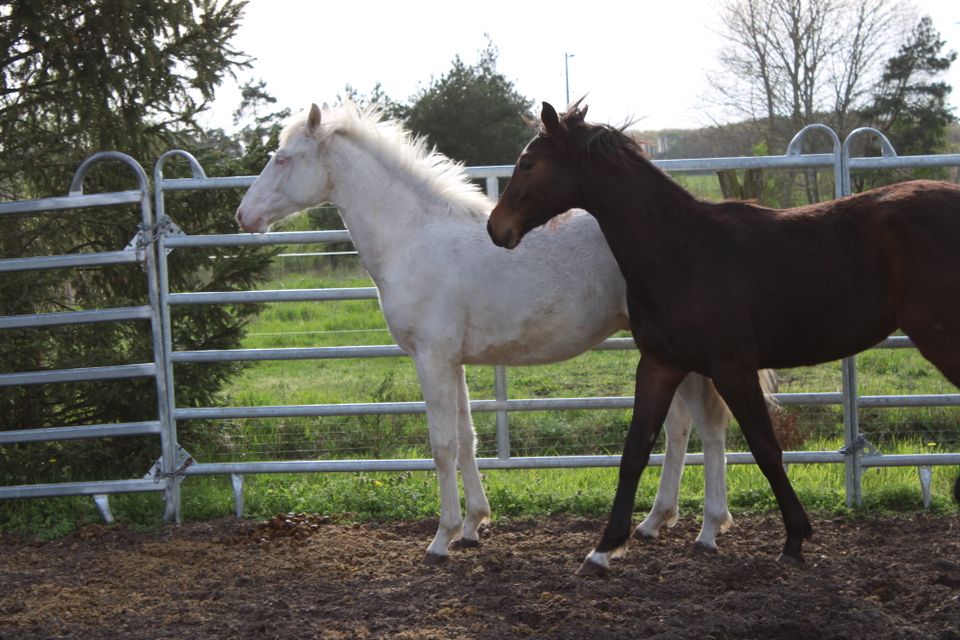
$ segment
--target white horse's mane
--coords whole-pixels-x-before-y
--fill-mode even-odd
[[[449,206],[451,213],[461,210],[473,218],[486,220],[494,204],[478,186],[470,180],[461,163],[452,160],[431,146],[425,137],[415,136],[398,122],[383,118],[382,112],[374,107],[361,108],[350,101],[341,106],[322,109],[320,142],[335,134],[346,136],[378,158],[384,165],[409,178],[412,187],[427,196],[434,195],[440,202]],[[281,147],[293,135],[304,135],[308,113],[304,112],[296,116],[285,126],[280,135]]]

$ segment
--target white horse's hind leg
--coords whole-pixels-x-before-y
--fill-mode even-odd
[[[716,538],[717,534],[726,530],[732,525],[732,517],[728,509],[725,473],[726,464],[725,451],[725,435],[730,416],[729,410],[719,396],[710,380],[700,378],[698,393],[698,401],[687,404],[700,431],[704,457],[705,491],[703,522],[695,543],[697,548],[709,551],[716,551],[717,547]]]
[[[436,535],[428,548],[423,560],[427,564],[439,564],[447,559],[449,545],[461,535],[462,522],[456,473],[456,464],[458,441],[456,428],[460,395],[457,388],[458,374],[462,376],[462,368],[443,358],[417,354],[414,358],[426,406],[430,442],[437,471],[440,494],[440,521]]]
[[[466,546],[475,546],[479,544],[479,527],[490,519],[490,507],[483,488],[476,460],[475,443],[475,434],[469,404],[469,398],[464,371],[461,365],[457,383],[459,402],[459,409],[457,417],[458,443],[458,458],[466,502],[466,517],[464,521],[461,542]]]
[[[677,522],[678,514],[679,492],[691,424],[691,417],[678,393],[674,397],[664,424],[666,435],[666,451],[657,493],[650,512],[637,528],[634,535],[638,537],[657,538],[662,525],[672,526]]]

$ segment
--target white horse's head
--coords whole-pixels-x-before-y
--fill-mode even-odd
[[[296,121],[284,131],[279,148],[244,196],[236,213],[236,220],[246,232],[266,232],[271,224],[295,212],[326,202],[329,197],[326,171],[322,159],[321,110],[313,103],[305,119]]]

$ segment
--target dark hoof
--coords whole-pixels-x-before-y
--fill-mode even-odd
[[[447,555],[442,555],[430,552],[426,552],[420,564],[427,566],[432,566],[436,567],[441,566],[447,563],[449,559]]]
[[[460,550],[465,549],[473,549],[480,548],[481,544],[479,540],[473,540],[464,538],[460,538],[451,544],[451,548]]]
[[[787,555],[786,553],[782,553],[778,556],[777,561],[783,564],[790,566],[801,567],[805,565],[805,561],[802,555],[798,556]]]
[[[653,536],[647,534],[638,528],[634,532],[632,536],[634,539],[644,541],[653,541],[658,539]]]
[[[588,559],[581,564],[576,573],[577,576],[586,577],[608,578],[610,573],[608,568],[601,565]]]
[[[695,542],[691,548],[691,555],[696,556],[718,556],[718,549],[700,542]]]

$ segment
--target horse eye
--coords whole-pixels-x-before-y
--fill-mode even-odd
[[[534,164],[535,164],[533,160],[528,158],[521,158],[518,164],[518,168],[523,171],[527,171],[533,168]]]
[[[283,166],[287,164],[290,160],[290,156],[283,154],[278,154],[274,156],[274,161],[277,166]]]

